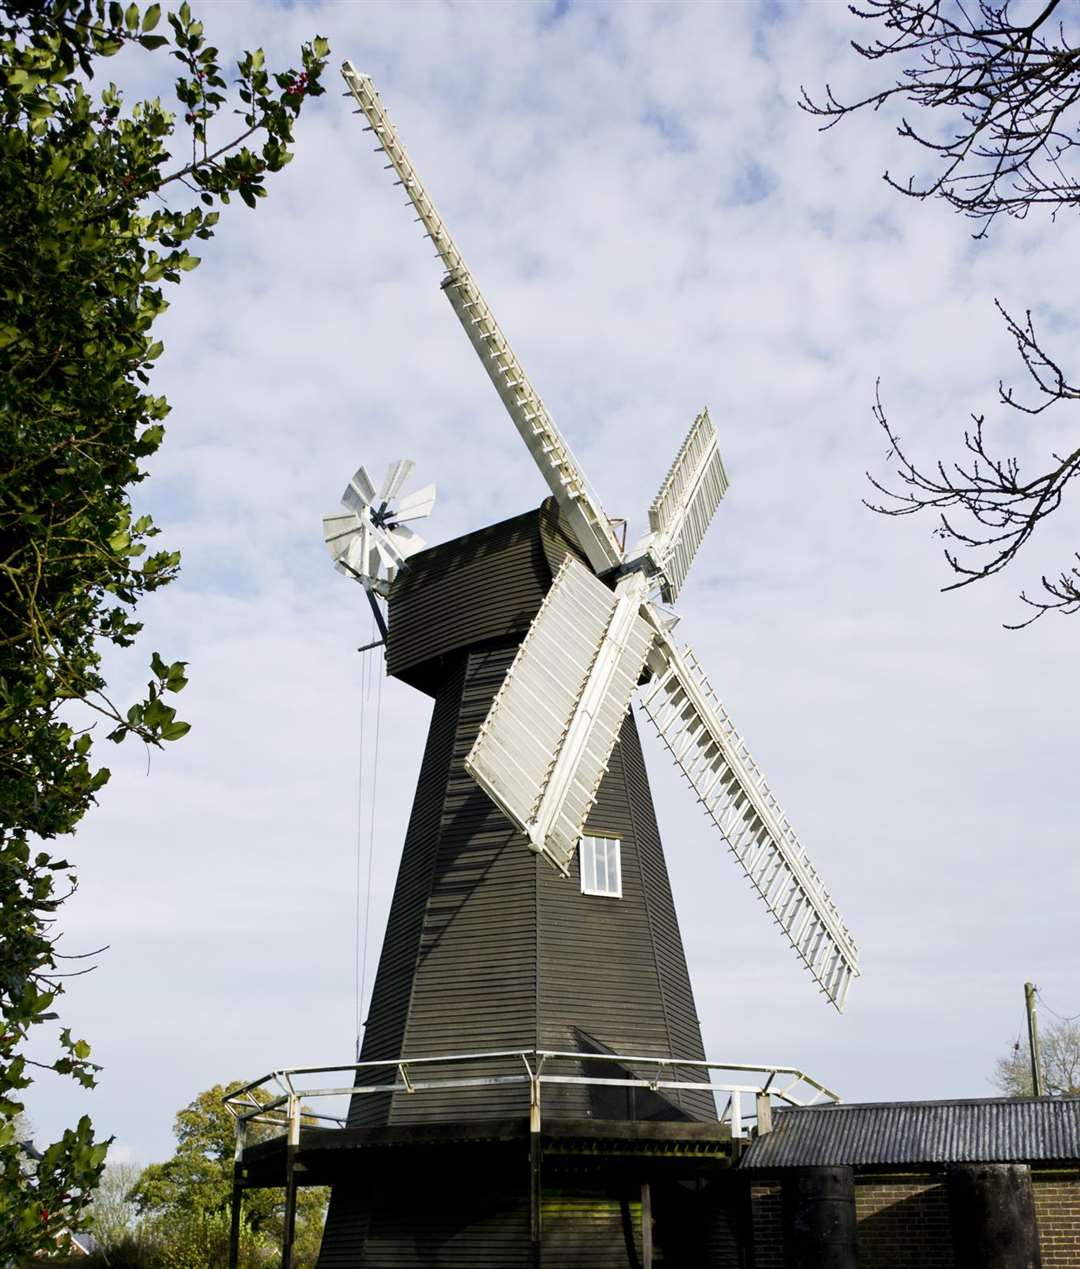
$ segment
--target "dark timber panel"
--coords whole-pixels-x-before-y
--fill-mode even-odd
[[[441,815],[457,726],[464,672],[464,662],[448,677],[436,699],[401,860],[365,1028],[361,1059],[368,1061],[396,1058],[405,1053],[405,1038],[413,977],[440,836]],[[381,1093],[354,1098],[349,1112],[349,1126],[388,1122],[389,1097]],[[368,1083],[389,1082],[384,1078],[372,1077]]]
[[[612,1194],[602,1185],[546,1190],[542,1202],[542,1236],[541,1269],[595,1269],[599,1266],[641,1266],[641,1199],[633,1200]]]
[[[366,1263],[365,1252],[368,1236],[371,1212],[368,1196],[360,1185],[337,1184],[332,1188],[327,1220],[317,1263],[318,1269],[357,1269]]]
[[[379,1185],[372,1198],[372,1215],[363,1264],[365,1269],[430,1269],[525,1269],[529,1264],[529,1212],[525,1186],[501,1184],[487,1176],[478,1186],[477,1177],[448,1171],[412,1179],[410,1183]]]
[[[536,941],[535,858],[520,835],[465,771],[463,762],[517,649],[513,646],[468,653],[431,884],[412,984],[412,1000],[403,1051],[410,1056],[534,1048],[536,1031]],[[395,1095],[391,1122],[479,1117],[487,1119],[527,1113],[528,1094],[524,1085],[423,1096]],[[505,1065],[490,1071],[472,1064],[466,1074],[506,1074]],[[438,1067],[429,1074],[436,1078],[451,1074],[450,1069]]]
[[[577,859],[566,879],[545,865],[539,872],[541,967],[540,1048],[695,1058],[705,1057],[634,718],[628,713],[586,827],[589,832],[621,839],[622,899],[582,895]],[[592,1115],[605,1118],[716,1118],[711,1094],[684,1094],[675,1102],[634,1090],[566,1087],[544,1091],[554,1113]],[[587,1063],[581,1069],[606,1078],[652,1074]]]
[[[673,1056],[704,1060],[705,1054],[684,951],[638,732],[633,718],[629,717],[623,729],[621,743],[624,786],[639,847],[638,856],[642,871],[642,886],[649,912],[662,996],[665,1003],[665,1021]],[[693,1119],[715,1119],[716,1113],[713,1095],[704,1093],[681,1094],[681,1104]],[[693,1069],[683,1069],[679,1074],[685,1078],[696,1078]]]
[[[333,1208],[319,1260],[319,1269],[527,1269],[530,1266],[529,1212],[523,1164],[520,1177],[487,1175],[445,1167],[406,1175],[395,1169],[364,1193],[358,1189],[341,1193],[339,1205]],[[338,1204],[339,1196],[336,1187],[333,1203]]]
[[[541,508],[421,552],[411,558],[394,583],[389,610],[389,634],[387,642],[387,672],[435,696],[455,655],[480,644],[521,640],[566,553],[585,558],[560,525],[553,500],[547,500]]]

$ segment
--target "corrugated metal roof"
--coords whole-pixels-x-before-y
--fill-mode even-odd
[[[740,1167],[760,1169],[805,1166],[899,1165],[962,1162],[1080,1161],[1080,1097],[1046,1097],[862,1104],[790,1108],[775,1111],[773,1132],[757,1138],[743,1157]]]

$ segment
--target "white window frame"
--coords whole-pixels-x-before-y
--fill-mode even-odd
[[[580,839],[578,853],[581,890],[583,894],[600,897],[622,899],[621,852],[621,839],[609,835],[585,835]],[[602,875],[599,867],[601,863],[603,867]]]

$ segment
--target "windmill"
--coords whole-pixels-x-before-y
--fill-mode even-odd
[[[857,950],[843,920],[693,653],[673,642],[669,618],[649,598],[656,591],[668,605],[677,598],[728,482],[707,408],[698,415],[648,511],[649,534],[626,552],[547,410],[514,354],[403,148],[371,80],[345,62],[343,76],[447,270],[442,287],[587,560],[589,568],[568,556],[530,628],[466,760],[466,769],[527,837],[530,847],[567,874],[631,698],[646,667],[650,675],[641,702],[664,743],[771,915],[828,999],[840,1010],[857,970]]]
[[[622,1053],[703,1060],[701,1038],[631,705],[635,693],[674,761],[769,912],[829,1002],[841,1010],[857,966],[857,949],[835,906],[692,651],[675,645],[668,606],[676,600],[728,483],[707,409],[698,415],[648,511],[648,533],[627,551],[497,323],[406,153],[371,80],[344,63],[345,82],[446,270],[442,287],[552,495],[540,509],[424,551],[403,521],[410,510],[430,510],[433,495],[424,490],[390,508],[410,463],[394,463],[379,494],[361,469],[345,494],[346,515],[326,517],[324,532],[335,562],[364,585],[386,641],[387,671],[434,697],[434,710],[364,1035],[363,1060],[545,1047],[611,1055],[611,1089],[586,1091],[567,1083],[558,1106],[574,1119],[716,1121],[712,1097],[700,1093],[618,1100]],[[351,1127],[490,1120],[512,1113],[511,1091],[487,1086],[432,1102],[396,1092],[353,1097]],[[376,1177],[363,1193],[334,1192],[321,1264],[331,1265],[342,1247],[382,1248],[393,1264],[407,1218]],[[507,1265],[514,1260],[501,1242],[508,1218],[462,1213],[458,1203],[451,1223],[469,1231],[462,1263],[497,1244]],[[428,1249],[445,1244],[448,1216],[430,1225]]]

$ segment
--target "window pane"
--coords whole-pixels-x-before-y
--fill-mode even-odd
[[[596,889],[602,893],[607,893],[609,888],[608,879],[606,841],[598,838],[595,844],[596,870]]]
[[[595,890],[595,840],[589,837],[584,837],[581,841],[580,848],[581,886],[583,891]]]
[[[607,843],[608,849],[608,864],[609,892],[614,895],[621,896],[621,874],[620,841],[613,839]]]

